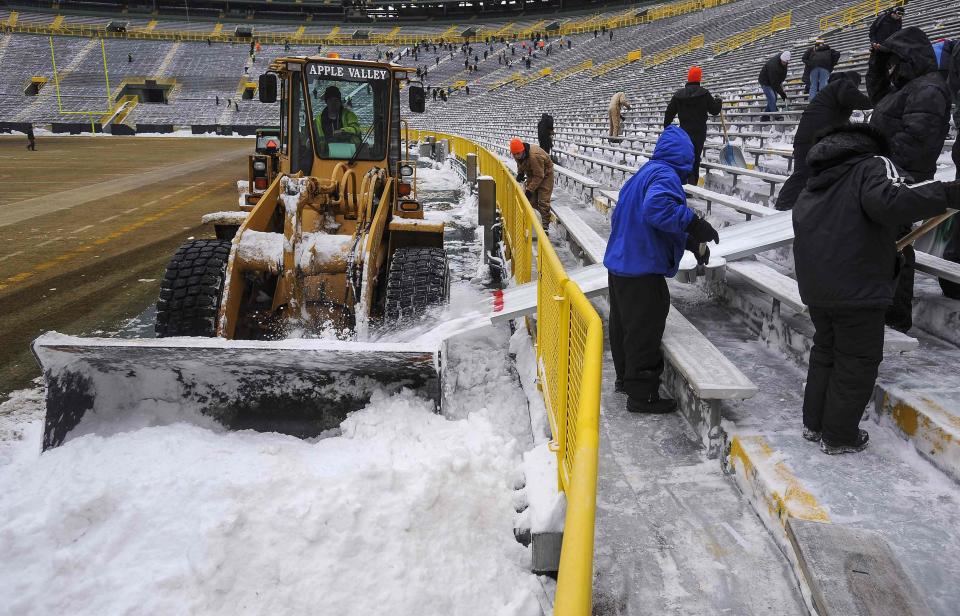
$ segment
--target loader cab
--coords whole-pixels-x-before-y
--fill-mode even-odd
[[[273,88],[261,84],[260,91],[269,100],[272,95],[280,100],[281,122],[281,138],[280,157],[282,172],[328,177],[338,163],[345,162],[361,176],[372,167],[385,168],[390,176],[395,176],[402,158],[400,85],[407,80],[407,70],[390,64],[329,58],[281,58],[273,63],[265,79],[275,79]],[[411,89],[411,110],[422,111],[422,106],[414,102],[422,96],[422,89],[414,85]]]

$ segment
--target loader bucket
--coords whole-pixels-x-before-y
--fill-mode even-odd
[[[107,434],[151,426],[188,422],[216,429],[250,429],[281,432],[305,438],[338,426],[349,412],[362,408],[376,389],[408,387],[420,390],[440,403],[439,352],[436,344],[361,343],[304,339],[277,341],[239,341],[216,338],[174,338],[140,339],[80,338],[49,332],[34,340],[33,351],[43,371],[47,387],[43,451],[61,445],[66,439],[85,434]]]

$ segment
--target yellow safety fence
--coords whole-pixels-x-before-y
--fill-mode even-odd
[[[867,0],[842,10],[822,17],[819,23],[819,28],[821,32],[833,30],[841,28],[861,20],[865,18],[875,16],[885,9],[898,6],[903,6],[907,0]]]
[[[703,33],[693,37],[688,41],[652,55],[645,58],[643,63],[646,68],[657,66],[686,53],[703,48],[705,39]]]
[[[451,153],[463,161],[469,153],[477,155],[478,175],[492,176],[495,180],[497,206],[503,221],[505,242],[516,282],[522,284],[530,281],[533,273],[533,236],[537,239],[536,265],[537,285],[537,355],[539,376],[553,435],[551,447],[558,454],[559,488],[565,492],[567,505],[563,540],[554,606],[554,616],[590,616],[592,608],[593,560],[598,454],[600,394],[603,338],[601,319],[579,287],[571,281],[510,168],[489,150],[463,137],[429,131],[417,131],[417,139],[429,136],[448,140]]]
[[[713,50],[716,55],[722,54],[744,46],[783,30],[790,28],[792,24],[792,11],[777,15],[768,22],[732,36],[713,43]]]
[[[588,59],[578,64],[563,70],[553,75],[551,82],[557,82],[578,73],[593,67],[593,59]]]
[[[639,49],[628,52],[626,56],[619,57],[595,67],[590,72],[591,77],[597,77],[603,75],[623,66],[640,60],[643,56],[642,49]]]

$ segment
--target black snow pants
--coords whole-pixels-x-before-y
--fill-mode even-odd
[[[884,308],[826,308],[810,306],[809,313],[815,328],[803,405],[803,423],[808,428],[822,433],[822,438],[832,445],[856,443],[859,423],[873,392],[879,365],[882,360],[884,336]]]
[[[687,131],[694,146],[694,162],[692,170],[685,183],[689,185],[698,185],[700,173],[701,158],[706,136],[706,132],[700,133]]]
[[[617,380],[622,382],[625,393],[631,398],[644,399],[658,392],[663,365],[663,356],[660,348],[666,320],[670,307],[670,297],[665,278],[660,275],[648,275],[637,277],[623,277],[608,273],[610,313],[609,322],[609,338]]]
[[[956,139],[952,148],[951,157],[956,169],[955,179],[960,180],[960,139]],[[953,118],[955,127],[960,131],[960,100],[955,105]]]

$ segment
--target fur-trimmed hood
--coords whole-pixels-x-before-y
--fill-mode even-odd
[[[889,154],[889,144],[885,136],[868,124],[860,123],[846,123],[826,129],[815,137],[815,143],[807,157],[807,163],[811,171],[811,176],[807,183],[807,189],[814,191],[824,188],[834,182],[847,172],[852,165],[869,156],[884,156]]]

